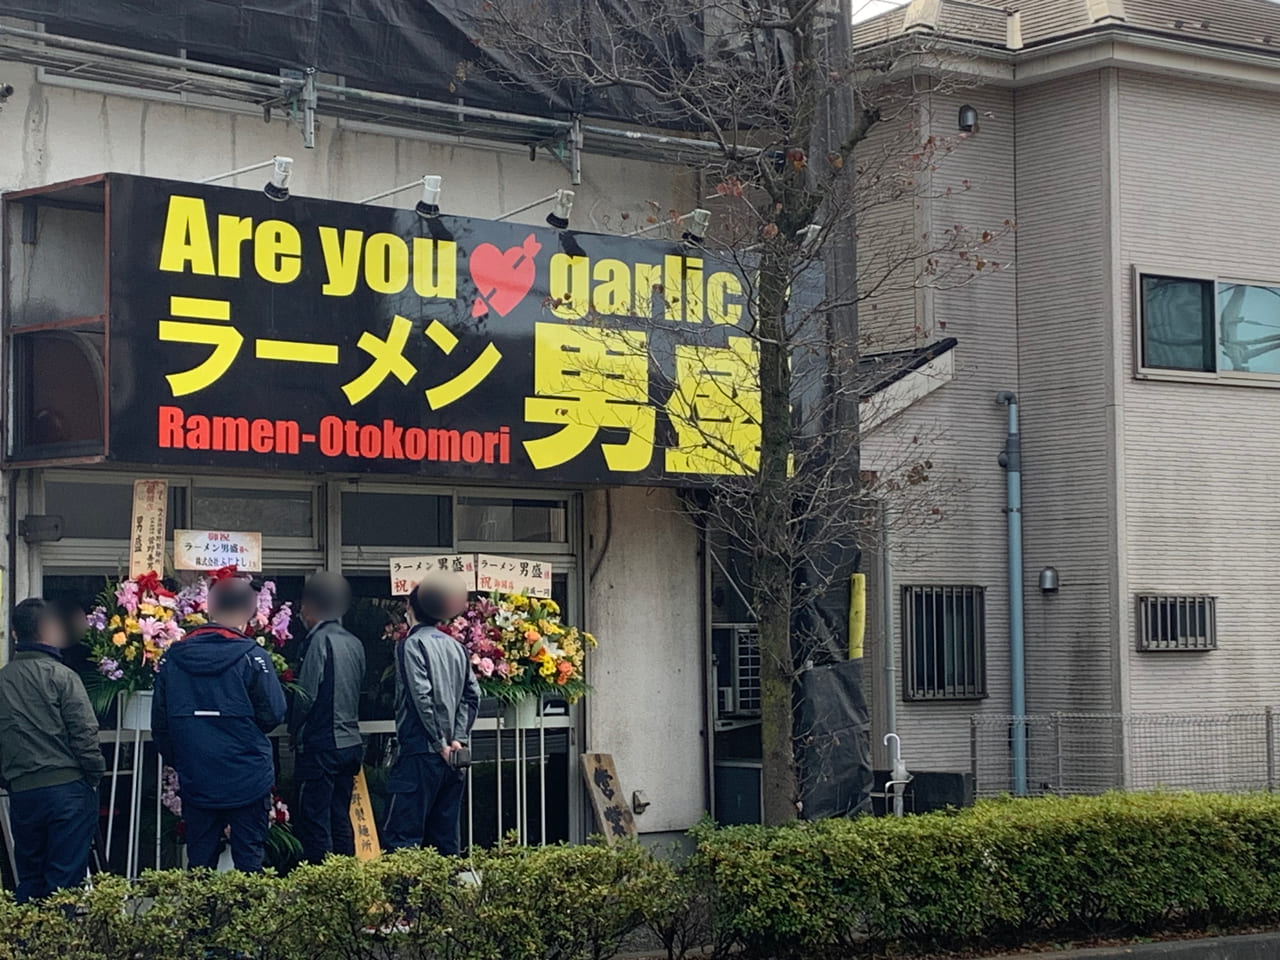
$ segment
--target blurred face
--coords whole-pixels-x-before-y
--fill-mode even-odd
[[[321,619],[316,613],[311,603],[304,599],[300,605],[298,614],[301,621],[308,630],[312,629]]]
[[[450,590],[446,598],[447,601],[445,609],[446,619],[451,620],[463,613],[466,608],[467,604],[468,593],[464,586],[460,586],[455,589]]]
[[[256,611],[256,606],[245,606],[241,607],[219,608],[213,618],[218,624],[243,632],[247,629],[249,622]]]
[[[78,642],[88,633],[89,627],[86,615],[83,610],[76,609],[69,615],[67,624],[69,635],[68,639],[72,643]]]
[[[63,648],[69,645],[68,631],[65,623],[62,618],[54,613],[50,612],[43,616],[39,625],[39,643],[56,648]]]

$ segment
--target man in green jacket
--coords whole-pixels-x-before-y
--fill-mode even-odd
[[[98,740],[98,722],[79,676],[62,661],[62,652],[70,643],[65,622],[56,608],[40,599],[26,599],[15,607],[11,623],[17,643],[13,660],[0,671],[0,784],[10,792],[10,811],[18,876],[16,899],[21,903],[81,884],[86,877],[91,846],[98,825],[99,809],[98,784],[106,768]]]

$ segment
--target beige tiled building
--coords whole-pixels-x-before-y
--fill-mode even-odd
[[[865,52],[909,34],[926,41],[929,61],[965,77],[951,93],[926,96],[918,111],[921,134],[956,135],[960,105],[974,106],[980,122],[935,176],[971,185],[962,209],[940,186],[898,211],[920,231],[961,218],[974,230],[1012,218],[1018,230],[1003,243],[1004,268],[993,280],[919,293],[863,317],[921,345],[944,336],[957,337],[953,378],[900,416],[908,431],[933,430],[938,473],[961,479],[963,492],[945,522],[891,540],[892,589],[871,591],[893,605],[894,711],[908,764],[920,770],[969,770],[972,716],[1010,712],[1009,635],[1004,472],[996,462],[1005,440],[1006,408],[994,402],[1000,389],[1017,393],[1022,430],[1026,692],[1028,713],[1211,713],[1259,711],[1280,701],[1280,361],[1280,189],[1280,4],[1257,0],[916,0],[856,27],[856,44]],[[1065,762],[1093,763],[1084,779],[1137,783],[1143,745],[1099,722]],[[980,587],[985,621],[975,624],[985,651],[986,699],[952,697],[975,692],[960,678],[974,618],[952,591],[938,608],[935,593],[918,587]],[[874,696],[877,740],[888,724],[884,644],[876,644]],[[1007,771],[1008,742],[987,736],[980,747],[984,769]],[[885,216],[863,226],[859,242],[869,251],[898,223]],[[1057,592],[1039,588],[1046,567],[1057,572]],[[1033,727],[1031,755],[1046,748]]]

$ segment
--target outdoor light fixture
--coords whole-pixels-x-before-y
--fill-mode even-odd
[[[292,157],[276,156],[269,160],[260,162],[212,176],[199,179],[198,183],[211,183],[235,177],[242,174],[269,167],[273,167],[270,181],[262,188],[265,195],[275,201],[285,201],[289,196],[288,184],[290,180],[293,162]]]
[[[574,191],[566,189],[556,190],[555,199],[555,208],[545,218],[547,223],[555,229],[563,230],[568,228],[570,214],[573,206],[575,195]]]
[[[978,112],[972,105],[966,104],[959,108],[958,121],[958,126],[961,131],[975,134],[978,130]]]
[[[293,158],[277,156],[272,161],[273,167],[270,179],[263,187],[263,192],[269,199],[279,202],[286,200],[289,196],[288,186],[291,176]]]
[[[1047,566],[1040,571],[1039,578],[1039,587],[1042,593],[1047,594],[1056,594],[1059,589],[1059,577],[1058,572],[1055,567]]]
[[[688,228],[683,234],[683,241],[699,244],[703,242],[708,231],[711,217],[711,212],[705,209],[699,208],[686,215],[689,222]]]
[[[545,217],[545,222],[557,230],[566,230],[569,225],[569,218],[575,196],[574,191],[567,189],[559,189],[553,193],[525,204],[512,210],[500,214],[495,220],[502,221],[528,210],[549,203],[555,203],[555,209]]]
[[[440,212],[439,199],[441,194],[442,176],[428,175],[423,177],[421,181],[422,191],[422,197],[415,206],[415,211],[422,219],[430,219],[438,217]]]
[[[711,212],[705,209],[699,208],[669,220],[654,222],[624,234],[625,237],[634,237],[661,228],[681,223],[689,222],[691,227],[683,234],[683,239],[690,242],[701,243],[709,227]]]
[[[410,183],[394,187],[356,201],[362,204],[369,203],[420,187],[422,191],[422,197],[415,206],[415,211],[422,219],[430,219],[438,217],[440,212],[439,201],[443,177],[436,175],[427,175]]]

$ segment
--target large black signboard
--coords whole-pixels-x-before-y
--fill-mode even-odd
[[[138,463],[304,471],[360,472],[536,482],[599,483],[687,483],[702,475],[753,470],[759,439],[755,352],[747,334],[747,281],[740,271],[695,247],[455,217],[421,218],[413,211],[296,197],[275,203],[258,192],[114,175],[109,178],[109,459]]]

